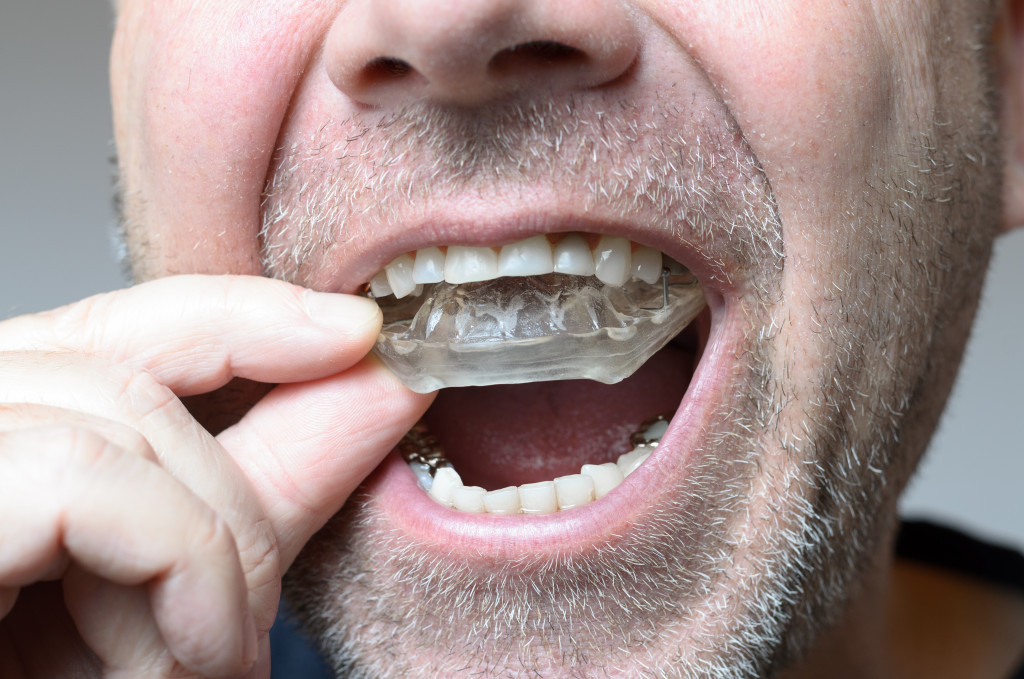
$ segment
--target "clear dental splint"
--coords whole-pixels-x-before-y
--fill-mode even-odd
[[[632,280],[621,286],[606,285],[594,278],[554,273],[528,277],[504,277],[477,283],[452,284],[443,282],[426,286],[421,294],[396,300],[392,297],[377,300],[384,312],[384,326],[373,350],[396,376],[412,390],[424,393],[447,387],[524,383],[551,380],[588,379],[611,384],[625,379],[697,317],[706,302],[694,275],[673,261],[655,284]]]

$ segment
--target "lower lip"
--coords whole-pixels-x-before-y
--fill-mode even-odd
[[[712,318],[723,318],[722,323],[714,323],[708,345],[679,408],[662,442],[647,461],[614,490],[600,500],[582,507],[546,515],[495,515],[462,513],[440,505],[423,492],[407,464],[397,452],[393,452],[364,485],[375,503],[391,521],[394,527],[428,550],[436,550],[450,558],[464,558],[468,560],[513,560],[524,553],[545,554],[555,558],[579,553],[597,545],[609,544],[633,526],[642,526],[645,515],[678,487],[690,469],[713,403],[721,402],[730,386],[728,357],[735,356],[734,340],[738,322],[723,304],[712,302]]]

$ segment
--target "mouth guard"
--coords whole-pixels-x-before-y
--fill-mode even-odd
[[[476,283],[460,284],[438,283],[426,287],[422,295],[381,305],[385,323],[373,350],[404,384],[420,394],[447,387],[511,384],[551,380],[590,379],[610,384],[626,379],[692,321],[705,306],[703,292],[691,273],[671,274],[667,271],[655,285],[633,280],[620,287],[602,284],[596,278],[557,274],[528,277],[507,277]]]

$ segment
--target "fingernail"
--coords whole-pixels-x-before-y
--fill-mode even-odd
[[[370,323],[378,324],[381,313],[379,308],[375,301],[364,297],[335,293],[326,293],[309,290],[305,292],[305,303],[308,315],[315,323],[328,327],[349,329]]]

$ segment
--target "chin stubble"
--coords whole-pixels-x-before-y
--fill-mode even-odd
[[[492,676],[682,676],[705,677],[758,676],[784,632],[786,608],[761,577],[761,566],[769,566],[783,578],[793,536],[770,530],[767,549],[743,567],[747,577],[736,577],[737,546],[727,530],[734,515],[744,512],[758,464],[748,441],[725,433],[708,438],[715,455],[697,455],[700,461],[668,501],[637,525],[580,553],[556,559],[527,552],[509,563],[463,561],[396,531],[370,495],[358,495],[310,543],[286,580],[289,600],[325,649],[339,677]],[[715,418],[754,428],[757,418],[742,394]],[[686,643],[665,648],[666,631],[682,636]],[[758,607],[734,606],[736,600],[762,602]]]

